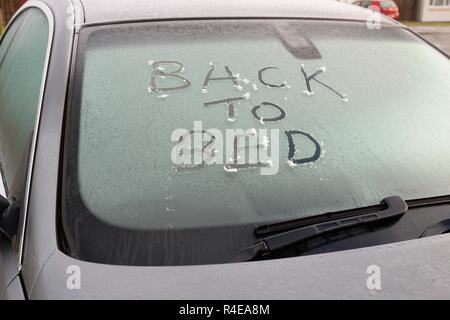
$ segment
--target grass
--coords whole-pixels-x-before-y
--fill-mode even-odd
[[[431,26],[435,27],[444,26],[450,26],[450,21],[438,22],[426,22],[414,21],[402,20],[400,22],[408,26]]]

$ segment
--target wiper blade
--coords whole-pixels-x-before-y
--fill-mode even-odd
[[[374,210],[380,206],[363,207],[363,208],[343,211],[345,214],[351,211],[352,215],[348,217],[339,217],[335,219],[309,225],[297,227],[291,230],[282,232],[259,239],[256,243],[241,250],[232,257],[231,262],[240,262],[249,261],[257,257],[286,247],[303,241],[312,237],[335,231],[366,224],[380,221],[386,219],[402,216],[409,209],[407,204],[400,196],[393,196],[383,199],[381,203],[385,205],[384,209]],[[339,212],[333,214],[339,215]],[[268,224],[265,228],[270,227]]]

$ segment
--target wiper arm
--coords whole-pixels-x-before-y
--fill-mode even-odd
[[[379,221],[390,218],[402,216],[408,209],[408,205],[403,199],[398,196],[390,196],[381,201],[388,207],[383,210],[373,210],[374,206],[351,210],[353,215],[349,217],[339,218],[319,223],[299,227],[259,239],[256,243],[241,250],[232,257],[231,262],[240,262],[249,261],[257,257],[286,247],[300,242],[313,237],[334,231]],[[264,227],[270,229],[270,224]],[[357,213],[360,209],[360,214]],[[348,212],[349,210],[343,211]]]

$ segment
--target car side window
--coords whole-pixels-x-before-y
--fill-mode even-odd
[[[0,66],[3,61],[6,55],[6,54],[10,47],[12,41],[20,27],[24,19],[24,18],[27,14],[26,10],[24,13],[19,15],[10,26],[7,31],[3,36],[0,47]]]
[[[9,28],[0,45],[0,157],[3,179],[8,190],[14,182],[22,159],[26,159],[29,144],[35,125],[38,108],[49,37],[49,26],[45,14],[37,8],[29,8],[18,17]]]

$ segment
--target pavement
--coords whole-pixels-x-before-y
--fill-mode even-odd
[[[412,26],[409,28],[418,33],[427,40],[443,50],[450,56],[450,26]]]

